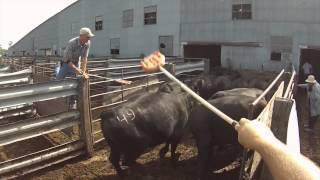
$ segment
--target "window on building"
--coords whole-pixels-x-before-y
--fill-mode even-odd
[[[110,39],[110,54],[113,55],[119,55],[120,53],[120,38],[112,38],[114,39]]]
[[[134,10],[132,9],[127,9],[129,10],[125,10],[123,11],[122,20],[123,24],[123,28],[133,27],[134,15]]]
[[[290,36],[270,36],[271,59],[273,61],[277,61],[288,60],[290,59],[290,55],[292,51],[293,45],[293,38]]]
[[[102,16],[96,16],[95,19],[95,30],[98,31],[102,30],[103,28],[103,20]]]
[[[247,3],[245,4],[233,4],[232,7],[232,18],[233,20],[244,19],[252,19],[252,4]]]
[[[147,25],[157,24],[157,6],[148,6],[150,7],[145,7],[144,10],[144,24]]]
[[[280,52],[271,52],[271,60],[274,61],[281,61],[282,57],[282,53]]]

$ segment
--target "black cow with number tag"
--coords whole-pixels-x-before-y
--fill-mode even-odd
[[[169,145],[171,152],[171,159],[174,161],[178,160],[179,154],[175,152],[177,146],[185,131],[193,103],[193,99],[177,85],[173,83],[167,83],[162,85],[157,92],[153,93],[146,92],[132,97],[125,103],[112,109],[106,111],[101,114],[103,134],[110,146],[111,150],[109,159],[120,176],[125,175],[121,165],[131,166],[135,164],[137,158],[147,150],[165,142],[166,144],[159,152],[160,158],[164,158],[165,154],[169,151]]]

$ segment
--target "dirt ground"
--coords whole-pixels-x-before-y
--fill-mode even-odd
[[[158,152],[162,146],[159,146],[140,157],[137,162],[141,165],[129,170],[127,178],[124,180],[192,180],[197,179],[197,170],[196,148],[194,147],[194,143],[190,138],[185,139],[183,144],[180,144],[177,151],[181,154],[178,164],[174,167],[169,158],[170,153],[167,154],[167,158],[161,161],[158,157]],[[107,159],[109,152],[109,148],[105,143],[101,143],[97,148],[93,157],[89,159],[77,159],[34,174],[29,175],[20,179],[44,180],[63,179],[93,179],[116,180],[120,179],[116,174],[111,164]],[[227,172],[217,172],[212,175],[213,179],[222,180],[237,179],[238,173],[238,164],[235,162]],[[222,164],[221,157],[217,156],[216,164]],[[222,159],[226,159],[229,155],[224,155]]]

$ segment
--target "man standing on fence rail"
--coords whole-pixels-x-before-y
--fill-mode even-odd
[[[300,87],[307,88],[308,95],[309,111],[308,123],[305,127],[305,131],[312,131],[314,127],[316,122],[319,121],[320,113],[320,85],[316,80],[314,75],[309,75],[307,79],[304,81],[308,84],[301,84],[297,86]]]
[[[80,36],[74,38],[70,40],[65,50],[63,57],[63,59],[60,64],[60,68],[57,74],[57,79],[60,80],[64,79],[66,77],[74,77],[77,75],[81,75],[85,78],[88,79],[89,77],[86,72],[87,68],[87,60],[89,52],[90,44],[90,38],[95,36],[94,35],[89,28],[84,27],[80,29]],[[79,62],[81,58],[81,69],[79,66]]]

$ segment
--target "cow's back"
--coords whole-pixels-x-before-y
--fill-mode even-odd
[[[212,137],[214,137],[216,143],[220,144],[233,143],[237,143],[237,134],[233,128],[227,123],[208,109],[200,105],[195,107],[192,112],[190,116],[190,123],[193,134],[197,136],[197,135],[202,136],[203,132]],[[250,103],[252,103],[255,99],[254,97],[242,96],[225,96],[215,99],[209,100],[208,102],[229,116],[233,119],[237,121],[244,117],[247,117]],[[258,114],[266,104],[266,101],[261,101],[259,104],[255,114],[256,117]]]
[[[150,147],[163,143],[164,140],[169,138],[175,130],[183,129],[186,125],[189,115],[185,98],[182,94],[167,93],[161,92],[155,93],[146,93],[131,98],[125,103],[106,112],[101,115],[103,131],[105,136],[110,138],[111,141],[119,146],[123,149],[134,147],[141,150]]]

